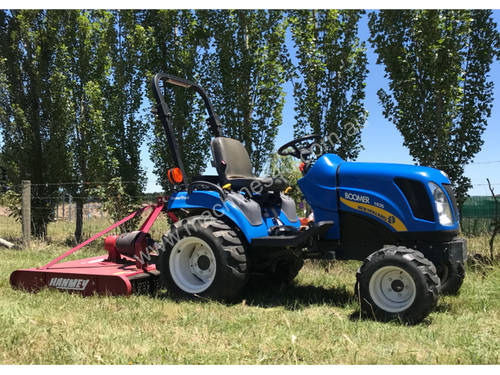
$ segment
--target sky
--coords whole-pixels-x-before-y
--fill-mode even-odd
[[[369,74],[367,78],[365,107],[369,113],[367,121],[361,135],[364,148],[360,153],[356,161],[365,162],[385,162],[414,164],[407,148],[403,146],[403,138],[395,126],[384,118],[382,112],[376,92],[381,88],[387,89],[387,80],[384,76],[384,66],[376,64],[377,56],[371,46],[367,41],[367,53]],[[496,192],[500,194],[500,60],[492,64],[490,74],[494,82],[494,99],[491,117],[488,120],[488,125],[483,135],[484,144],[472,163],[465,168],[465,174],[472,179],[473,188],[469,191],[469,195],[490,195],[486,181],[488,177],[495,188]],[[275,143],[275,150],[283,144],[293,139],[294,109],[293,87],[291,83],[287,83],[284,88],[286,93],[283,115],[283,123],[280,127]],[[153,165],[149,158],[147,148],[143,146],[141,155],[148,179],[146,192],[161,192],[162,188],[156,184],[157,177],[152,173]],[[366,14],[360,21],[359,34],[361,40],[367,40],[369,36],[368,18]],[[289,33],[286,42],[292,58],[295,58],[295,49]],[[495,10],[493,16],[498,28],[500,28],[500,10]],[[213,168],[207,166],[206,174],[214,174]]]

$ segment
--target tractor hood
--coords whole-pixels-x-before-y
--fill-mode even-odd
[[[458,230],[458,214],[454,195],[447,174],[434,168],[392,163],[348,162],[333,154],[325,154],[316,161],[298,183],[307,200],[312,207],[317,220],[339,220],[338,212],[346,212],[361,215],[379,222],[394,232],[421,232],[454,231]],[[449,201],[451,220],[441,220],[440,212],[437,211],[433,190],[438,186]],[[329,238],[339,238],[340,232],[333,229],[328,234]]]
[[[369,184],[378,181],[391,181],[397,178],[404,178],[426,182],[432,181],[438,184],[450,184],[448,177],[444,172],[433,168],[420,166],[391,163],[375,163],[353,162],[344,162],[340,164],[339,172],[340,182],[340,186],[357,186]]]
[[[428,167],[390,163],[376,163],[344,162],[339,165],[338,172],[338,183],[340,207],[352,212],[367,214],[369,216],[375,216],[395,231],[402,232],[429,231],[427,232],[458,230],[458,214],[455,197],[448,176],[440,170]],[[434,192],[437,188],[440,197],[446,201],[447,218],[443,217],[443,213],[437,207]]]

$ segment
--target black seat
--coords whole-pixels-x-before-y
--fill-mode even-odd
[[[242,143],[232,138],[220,137],[216,137],[211,142],[212,153],[214,158],[214,165],[221,179],[223,184],[227,183],[231,183],[232,188],[236,190],[240,190],[244,188],[248,189],[252,193],[257,193],[271,191],[279,192],[285,189],[289,185],[285,178],[262,178],[253,176],[251,162],[248,153]]]

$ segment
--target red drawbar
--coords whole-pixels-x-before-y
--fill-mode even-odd
[[[95,294],[108,295],[130,295],[133,291],[142,292],[150,291],[158,278],[159,273],[154,264],[142,263],[145,255],[149,256],[149,251],[146,247],[144,239],[163,208],[166,198],[159,197],[156,206],[148,206],[140,209],[66,252],[42,267],[16,270],[10,275],[10,282],[13,287],[35,292],[44,287],[54,288],[65,291],[79,293],[86,296]],[[60,261],[122,224],[144,211],[152,208],[153,210],[140,228],[140,235],[136,241],[134,258],[119,253],[116,248],[117,236],[107,236],[104,241],[104,246],[108,254],[95,257],[76,260],[60,263]],[[167,213],[172,220],[177,219],[173,213]]]

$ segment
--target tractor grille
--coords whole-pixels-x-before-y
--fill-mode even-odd
[[[434,221],[434,215],[432,205],[426,190],[424,186],[421,182],[414,180],[403,178],[395,178],[395,182],[401,190],[405,196],[410,206],[414,216],[417,218],[429,221]]]
[[[459,212],[458,210],[457,203],[455,195],[454,190],[450,184],[442,184],[446,191],[452,203],[452,204],[456,222],[457,221],[459,220]]]

